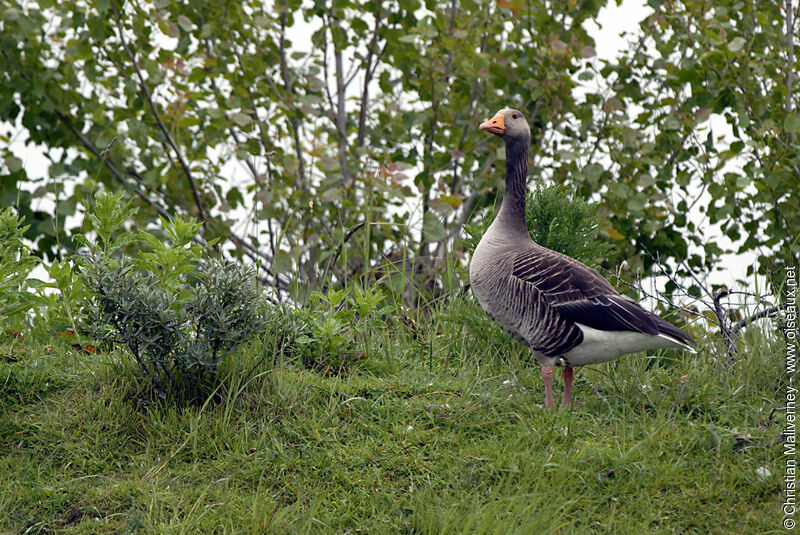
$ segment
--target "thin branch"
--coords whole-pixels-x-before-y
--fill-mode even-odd
[[[44,95],[44,98],[53,105],[54,112],[59,119],[78,139],[82,145],[98,159],[111,173],[119,182],[131,189],[136,195],[159,213],[162,217],[169,218],[174,216],[149,197],[137,187],[131,185],[129,181],[125,179],[121,172],[117,169],[113,161],[105,152],[101,153],[75,126],[70,119],[57,108],[55,103],[50,99],[48,95]],[[135,174],[129,170],[128,174]]]
[[[115,178],[126,186],[131,187],[129,183],[115,166],[113,160],[99,151],[74,125],[67,116],[59,110],[49,96],[45,95],[45,99],[52,104],[56,115],[78,139],[84,147],[92,153],[102,164],[106,166]],[[272,257],[261,252],[235,234],[231,233],[226,238],[244,250],[245,254],[254,261],[258,256],[272,264]],[[171,214],[157,203],[146,195],[139,188],[133,187],[133,192],[165,218],[172,218],[173,214]],[[276,279],[281,291],[288,287],[285,282],[276,277],[271,269],[262,266],[263,270]],[[196,236],[194,240],[203,245],[206,241]],[[139,176],[134,171],[127,171],[129,175]]]
[[[354,57],[351,61],[347,74],[344,76],[345,80],[344,85],[344,89],[348,88],[358,74],[359,70],[357,63]]]
[[[371,69],[370,68],[369,74],[370,78],[374,78],[375,73],[381,64],[381,59],[385,54],[388,44],[389,43],[385,41],[379,52],[377,53]]]
[[[455,28],[456,14],[458,5],[457,0],[452,0],[451,3],[450,9],[449,26],[448,30],[451,36]],[[454,57],[454,47],[451,47],[448,51],[448,59],[445,70],[445,84],[449,83],[449,75],[451,74]]]
[[[361,222],[348,231],[342,240],[337,247],[336,251],[326,266],[322,279],[323,281],[327,280],[329,271],[333,266],[337,262],[340,255],[343,247],[350,239],[354,234],[358,230],[365,226],[366,222]]]
[[[268,180],[266,184],[260,183],[257,171],[249,158],[246,161],[249,168],[257,185],[271,189],[272,187],[272,180],[271,157],[275,152],[268,150],[267,134],[262,121],[256,120],[259,130],[261,145],[265,152],[264,156],[266,160]],[[273,260],[275,255],[275,239],[271,222],[271,218],[267,218],[267,223],[270,247]],[[254,95],[249,85],[247,90],[250,103],[257,120],[257,108]],[[230,125],[230,132],[238,147],[240,142],[232,125]],[[234,48],[234,54],[237,58],[241,69],[244,69],[241,57]],[[216,84],[212,76],[211,82],[216,91]]]
[[[470,103],[465,117],[468,119],[464,123],[459,141],[456,149],[463,154],[464,146],[470,127],[474,129],[474,125],[470,124],[469,119],[472,119],[478,100],[482,93],[483,80],[477,75],[470,91]],[[490,3],[487,3],[486,17],[484,20],[484,25],[479,48],[480,53],[485,53],[488,35],[488,24],[491,10]],[[451,182],[451,194],[456,194],[460,192],[459,187],[460,177],[458,173],[459,164],[456,157],[453,160],[453,170]]]
[[[328,70],[328,41],[324,39],[324,45],[322,49],[323,57],[322,65],[323,69],[323,75],[325,79],[324,87],[329,109],[328,117],[331,121],[334,127],[337,127],[336,118],[336,107],[334,103],[328,82],[330,76]],[[323,24],[327,29],[327,24],[326,19],[323,14]],[[322,106],[320,106],[321,110]]]
[[[701,290],[705,292],[707,296],[713,299],[713,295],[706,287],[706,283],[700,280],[698,276],[693,271],[685,260],[681,260],[681,265],[684,267],[691,277]],[[707,306],[709,306],[707,302],[700,300]]]
[[[279,52],[280,69],[285,89],[290,97],[290,102],[287,104],[292,107],[287,114],[291,124],[295,147],[296,156],[298,161],[298,168],[299,184],[296,184],[300,190],[304,191],[306,188],[306,182],[305,171],[302,148],[300,140],[300,122],[296,115],[296,110],[294,107],[294,93],[292,88],[294,80],[290,77],[286,55],[286,47],[285,40],[286,34],[287,18],[289,10],[288,5],[288,0],[283,0],[281,6]]]
[[[681,306],[676,303],[662,294],[657,292],[653,294],[645,290],[641,282],[637,285],[627,281],[612,271],[600,266],[599,270],[608,276],[613,278],[634,291],[643,295],[648,298],[666,305],[670,308],[690,315],[710,321],[715,324],[715,322],[702,314],[693,309]]]
[[[190,169],[181,152],[162,120],[153,99],[149,89],[140,70],[135,57],[125,38],[118,9],[115,0],[111,0],[116,25],[119,35],[121,43],[134,69],[139,82],[139,85],[159,128],[175,154],[184,173],[189,183],[195,203],[201,220],[206,226],[208,221],[208,215],[203,205],[198,188]]]
[[[251,87],[246,85],[250,106],[254,113],[262,147],[266,153],[266,157],[268,164],[269,175],[271,176],[271,171],[269,161],[269,154],[274,152],[269,150],[269,146],[266,132],[263,121],[259,120],[257,111],[258,107]],[[263,186],[264,184],[260,183],[260,177],[252,161],[249,157],[245,161],[256,184]],[[228,124],[228,129],[238,148],[242,146],[237,133],[235,129],[223,111],[225,117]],[[209,77],[211,86],[216,95],[218,100],[223,100],[223,96],[216,83],[215,77]],[[231,51],[236,58],[240,70],[244,73],[244,67],[241,56],[235,46],[231,46]],[[212,57],[212,50],[210,40],[206,38],[205,42],[207,54]],[[232,44],[234,41],[232,31],[229,30],[229,37]],[[271,187],[271,181],[268,181],[268,186]]]
[[[335,65],[336,93],[337,98],[335,112],[335,119],[337,131],[337,142],[339,166],[345,184],[349,184],[351,177],[350,172],[347,166],[347,149],[346,110],[345,100],[346,94],[346,88],[344,80],[345,73],[344,72],[342,51],[337,44],[334,34],[334,29],[339,29],[339,22],[337,18],[333,17],[329,14],[327,18],[328,22],[327,26],[331,36],[331,40],[333,44]]]
[[[356,142],[356,147],[361,147],[364,142],[366,117],[369,99],[369,84],[374,72],[372,64],[375,53],[377,47],[382,16],[382,2],[378,1],[377,10],[375,17],[375,24],[371,41],[368,47],[367,57],[365,61],[365,70],[363,87],[358,120],[358,130]]]
[[[759,319],[768,318],[772,318],[778,315],[779,312],[786,308],[786,303],[781,303],[754,314],[747,318],[742,319],[730,326],[731,333],[735,334],[743,328]]]
[[[714,311],[719,321],[719,328],[722,333],[728,356],[729,363],[735,362],[737,350],[733,337],[733,333],[728,323],[727,313],[723,307],[721,301],[722,298],[728,295],[728,288],[722,288],[714,293]]]
[[[705,301],[701,298],[692,296],[684,290],[682,285],[667,271],[660,259],[660,255],[656,254],[655,256],[645,247],[642,248],[645,253],[659,269],[662,275],[666,277],[677,288],[682,288],[684,295],[693,297],[701,302],[708,308],[713,308],[711,302]],[[714,298],[706,288],[706,286],[686,264],[685,266],[686,270],[692,278],[698,285],[708,296]]]

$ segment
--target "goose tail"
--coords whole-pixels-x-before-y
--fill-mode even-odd
[[[693,338],[677,327],[659,317],[655,316],[655,320],[658,330],[660,336],[669,340],[679,346],[689,351],[693,354],[696,354],[695,346],[696,342]]]

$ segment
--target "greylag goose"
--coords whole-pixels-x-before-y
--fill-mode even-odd
[[[554,366],[563,367],[564,392],[561,404],[572,403],[573,367],[610,361],[629,353],[658,348],[681,348],[694,352],[694,340],[685,333],[621,294],[597,272],[576,260],[535,243],[528,234],[525,213],[525,191],[530,138],[530,129],[522,113],[513,109],[502,109],[491,119],[480,125],[480,129],[496,135],[504,141],[506,154],[505,192],[499,212],[474,251],[469,270],[471,287],[480,306],[494,322],[513,338],[529,346],[542,367],[546,407],[554,407],[552,380]]]

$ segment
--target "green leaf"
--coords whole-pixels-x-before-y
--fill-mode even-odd
[[[339,159],[331,156],[324,155],[319,158],[318,163],[319,167],[324,171],[329,173],[334,172],[339,170]]]
[[[638,213],[642,213],[644,209],[644,201],[639,194],[628,199],[626,203],[626,206],[629,211]]]
[[[460,198],[450,195],[441,195],[439,198],[453,208],[457,208],[462,205],[462,201]]]
[[[335,186],[325,190],[319,198],[324,202],[341,202],[345,200],[342,189],[343,188]]]
[[[22,17],[22,13],[19,9],[13,8],[6,8],[3,14],[3,19],[10,21],[14,21]]]
[[[604,171],[603,165],[595,164],[591,164],[584,169],[584,174],[589,180],[593,182],[597,182]]]
[[[611,97],[603,103],[603,110],[607,113],[612,113],[616,111],[620,111],[623,110],[623,105],[621,101],[616,97]]]
[[[252,123],[253,121],[252,117],[248,113],[238,112],[232,115],[231,117],[239,126],[244,127]]]
[[[15,172],[19,172],[22,168],[22,160],[14,156],[10,156],[5,158],[5,164],[11,173]]]
[[[738,52],[742,50],[747,43],[746,39],[740,36],[737,36],[728,43],[727,48],[732,52]]]
[[[714,200],[722,198],[725,192],[724,187],[719,184],[713,183],[708,186],[708,192]]]
[[[294,339],[294,342],[304,345],[310,344],[314,342],[314,340],[308,336],[304,334],[301,334]]]
[[[783,122],[783,129],[787,132],[793,134],[800,134],[800,118],[797,114],[791,113],[793,114],[787,114]]]
[[[445,238],[446,232],[442,221],[431,211],[425,213],[423,220],[423,230],[426,236],[426,239],[430,241],[439,241]]]
[[[286,252],[282,250],[278,250],[275,254],[274,263],[274,269],[276,274],[285,273],[292,271],[293,267],[293,261],[291,256]]]
[[[677,117],[673,115],[669,115],[671,116],[667,117],[664,123],[664,130],[676,130],[680,129],[680,123]]]
[[[736,179],[736,187],[739,189],[743,189],[747,187],[751,182],[750,178],[744,175],[738,175]]]
[[[550,44],[550,49],[559,54],[566,54],[569,50],[568,45],[559,39],[554,39]]]
[[[177,18],[177,24],[185,31],[190,33],[193,29],[193,24],[191,20],[187,16],[183,15],[179,15]]]

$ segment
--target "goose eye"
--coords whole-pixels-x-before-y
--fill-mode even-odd
[[[517,118],[517,114],[512,114],[512,118],[515,119]]]

